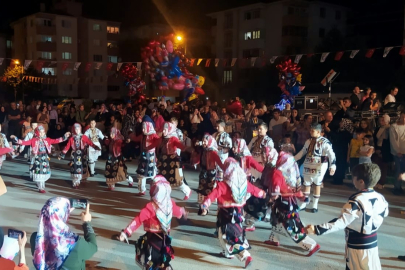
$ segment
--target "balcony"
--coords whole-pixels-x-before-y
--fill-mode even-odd
[[[108,47],[107,50],[107,54],[111,56],[118,56],[119,54],[119,48],[117,47]]]
[[[39,51],[51,52],[55,52],[57,51],[57,47],[56,42],[37,42],[36,46],[36,50]]]
[[[36,33],[39,35],[56,35],[56,26],[49,26],[37,25],[36,28]]]
[[[107,33],[107,40],[118,41],[119,39],[120,34],[119,33],[117,34],[111,33]]]

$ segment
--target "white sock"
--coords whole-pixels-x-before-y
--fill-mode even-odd
[[[313,195],[313,209],[318,209],[318,203],[320,196],[318,195]]]
[[[93,162],[91,163],[89,163],[90,171],[91,174],[94,174],[95,172],[95,163]]]

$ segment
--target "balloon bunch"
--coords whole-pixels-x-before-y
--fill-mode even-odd
[[[159,90],[163,91],[171,89],[180,91],[184,90],[187,92],[185,100],[191,100],[193,94],[196,95],[204,95],[205,93],[202,87],[205,81],[204,77],[191,74],[186,67],[190,66],[190,60],[179,50],[174,50],[173,39],[173,34],[167,40],[165,44],[155,41],[149,42],[148,46],[142,49],[141,54],[145,70],[150,76],[152,81],[156,83]]]
[[[278,85],[281,89],[282,93],[288,96],[294,97],[298,95],[303,91],[305,87],[301,85],[302,75],[300,72],[301,67],[299,67],[297,63],[292,63],[291,58],[282,62],[276,66],[279,71],[279,79],[280,81]]]
[[[134,95],[136,99],[140,102],[144,100],[145,99],[145,95],[143,93],[143,89],[144,91],[146,85],[144,81],[138,75],[138,71],[137,67],[132,64],[127,64],[120,70],[121,74],[125,79],[125,84],[129,89],[128,96],[133,97]]]

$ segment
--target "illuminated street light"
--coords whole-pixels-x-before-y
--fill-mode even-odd
[[[181,36],[177,36],[177,40],[180,41],[182,40],[182,37]]]
[[[15,60],[15,62],[14,60],[15,64],[19,65],[19,60]]]

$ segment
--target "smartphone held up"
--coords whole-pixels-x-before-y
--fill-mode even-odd
[[[73,198],[68,199],[70,200],[70,207],[72,208],[81,209],[85,209],[87,208],[88,200],[86,199],[81,199]]]

